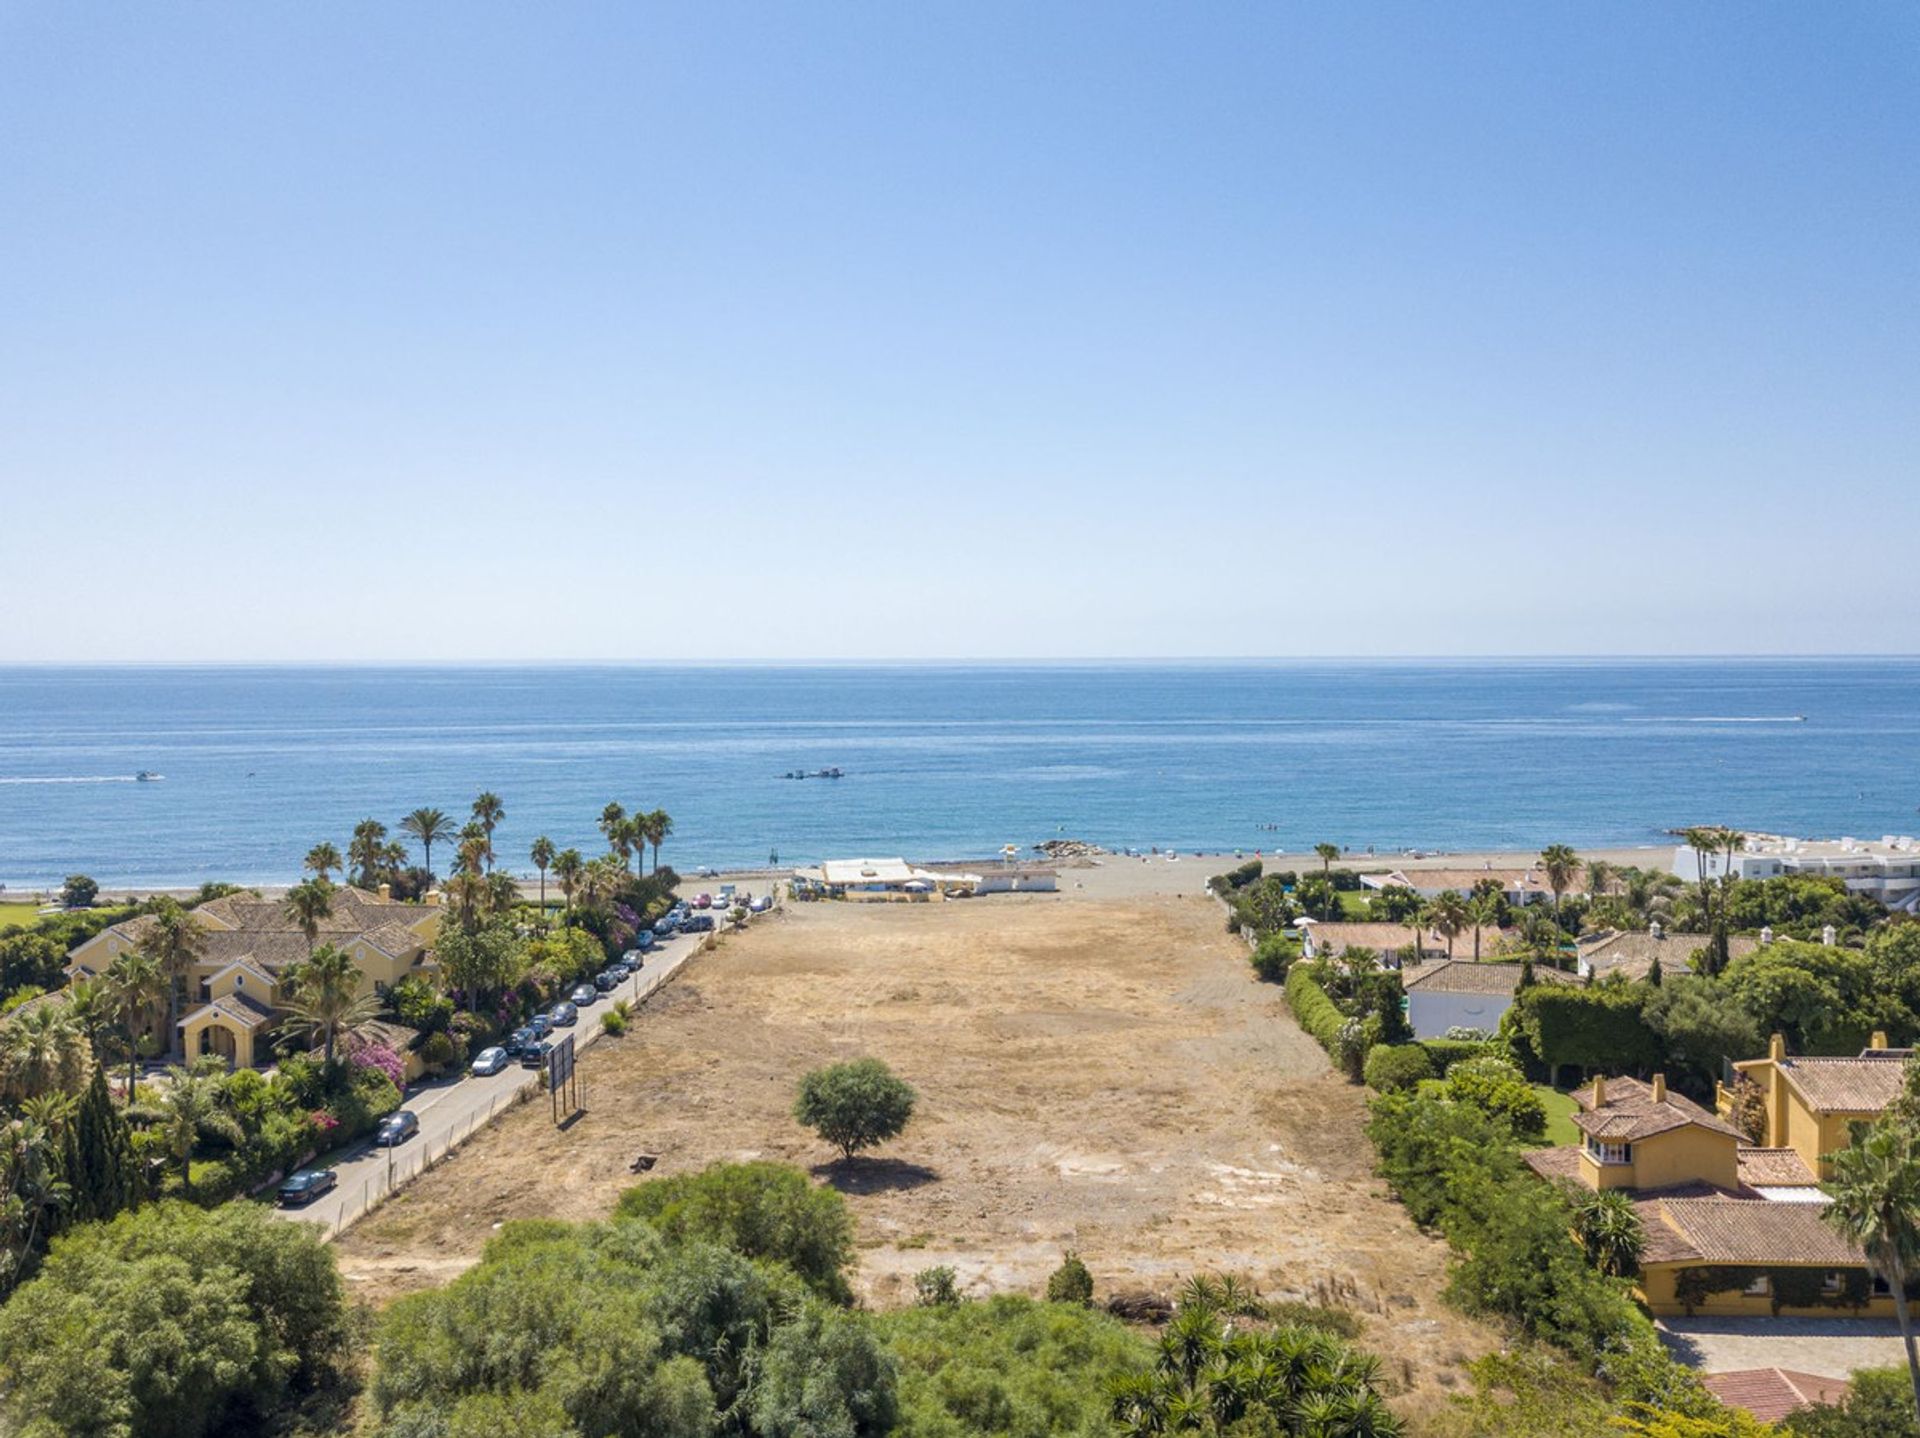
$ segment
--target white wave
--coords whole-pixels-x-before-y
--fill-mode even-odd
[[[1676,716],[1656,717],[1650,716],[1622,719],[1627,723],[1758,724],[1790,724],[1806,722],[1806,715],[1778,715],[1774,716]]]

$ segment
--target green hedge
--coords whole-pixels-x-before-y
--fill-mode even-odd
[[[1304,967],[1295,966],[1285,982],[1285,998],[1289,1008],[1300,1025],[1330,1053],[1334,1052],[1339,1033],[1347,1018],[1313,979]]]
[[[1364,1069],[1364,1080],[1367,1086],[1381,1092],[1394,1092],[1414,1089],[1421,1081],[1434,1077],[1434,1067],[1423,1047],[1417,1044],[1376,1044],[1368,1053]]]
[[[1503,1056],[1505,1051],[1491,1042],[1453,1039],[1422,1040],[1417,1044],[1426,1054],[1432,1066],[1433,1076],[1444,1078],[1455,1064],[1468,1060],[1492,1055]]]

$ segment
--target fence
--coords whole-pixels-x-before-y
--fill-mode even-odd
[[[423,1130],[417,1140],[384,1150],[387,1162],[372,1175],[343,1184],[336,1211],[324,1232],[329,1242],[397,1191],[451,1156],[456,1149],[503,1112],[544,1092],[544,1070],[529,1071],[523,1083],[495,1094],[485,1108],[477,1108],[449,1129],[430,1135]],[[631,990],[623,996],[617,989],[608,999],[627,997],[638,1006],[676,975],[693,955],[710,948],[716,935],[704,935],[677,954],[659,956],[659,961],[630,980]],[[603,1036],[596,1017],[590,1027],[583,1013],[579,1047],[586,1048]]]
[[[418,1143],[386,1148],[387,1165],[348,1189],[346,1198],[341,1202],[327,1235],[330,1241],[405,1184],[413,1181],[450,1156],[453,1151],[499,1114],[542,1091],[538,1072],[516,1088],[495,1094],[484,1109],[476,1109],[449,1130],[431,1138],[423,1134]]]

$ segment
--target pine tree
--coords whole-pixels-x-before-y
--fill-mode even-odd
[[[64,1225],[109,1218],[141,1201],[143,1187],[139,1165],[133,1152],[126,1121],[112,1103],[102,1070],[96,1067],[93,1078],[66,1128],[62,1150],[63,1176],[71,1191],[62,1213]]]
[[[1660,987],[1663,982],[1663,975],[1662,968],[1659,958],[1655,957],[1652,961],[1646,976],[1646,982],[1653,987]]]

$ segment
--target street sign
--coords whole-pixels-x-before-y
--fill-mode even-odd
[[[574,1035],[567,1034],[554,1044],[547,1056],[547,1085],[549,1090],[553,1121],[557,1125],[570,1118],[581,1108],[579,1083],[576,1072]],[[565,1102],[565,1114],[562,1113],[563,1097]]]

